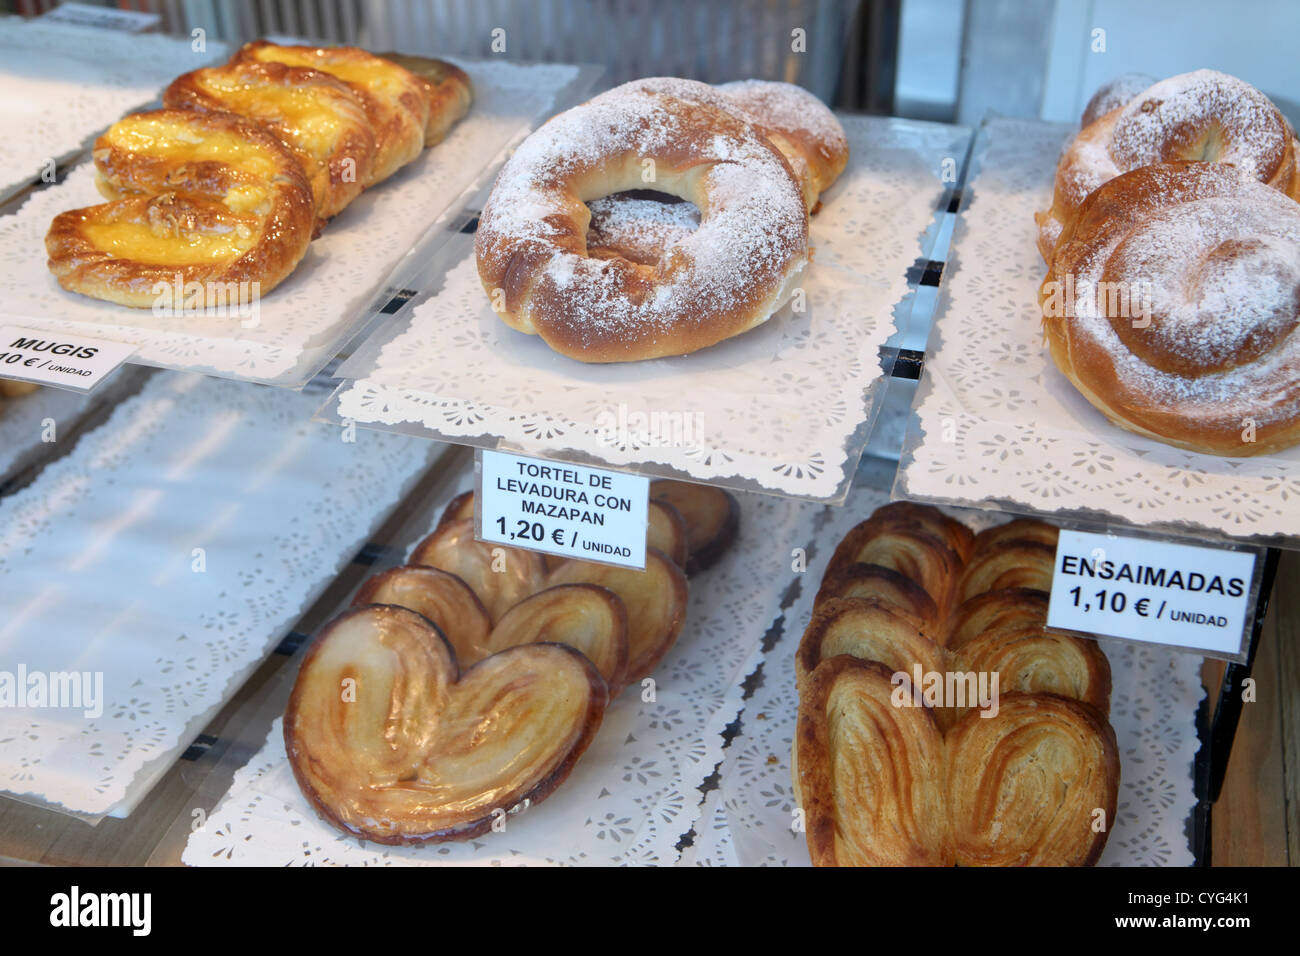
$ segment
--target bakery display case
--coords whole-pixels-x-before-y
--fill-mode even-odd
[[[1293,79],[1273,63],[1288,50],[1245,51],[1224,14],[1199,9],[1174,19],[1223,27],[1224,47],[1137,53],[1146,12],[1046,0],[1012,11],[989,0],[748,0],[704,5],[663,25],[643,4],[561,0],[487,8],[461,1],[99,6],[32,1],[0,21],[4,185],[0,190],[0,767],[0,860],[10,863],[184,867],[193,873],[239,866],[913,866],[1190,867],[1287,860],[1294,833],[1294,594],[1300,523],[1294,430],[1300,178]],[[266,281],[232,318],[205,288],[244,276]],[[183,317],[152,306],[164,271],[199,297]],[[109,344],[129,353],[120,366],[90,360]]]

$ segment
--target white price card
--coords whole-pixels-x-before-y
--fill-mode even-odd
[[[1204,652],[1208,655],[1235,658],[1241,654],[1246,627],[1252,623],[1252,587],[1256,558],[1255,552],[1178,544],[1162,540],[1061,530],[1057,548],[1047,624],[1049,628],[1104,635]]]
[[[480,540],[552,554],[640,569],[645,567],[649,479],[641,476],[484,450],[480,452],[479,485],[476,497]]]
[[[135,346],[72,335],[49,333],[8,325],[0,327],[0,378],[14,379],[84,392],[88,392],[101,382],[135,351]]]

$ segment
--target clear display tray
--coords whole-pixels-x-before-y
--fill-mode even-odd
[[[1300,448],[1252,458],[1224,458],[1180,450],[1115,427],[1057,370],[1043,341],[1037,293],[1046,271],[1035,244],[1034,212],[1048,207],[1058,154],[1070,128],[1033,121],[991,119],[980,128],[963,195],[895,490],[898,497],[1121,527],[1137,525],[1155,532],[1208,540],[1239,539],[1253,544],[1300,549]]]
[[[512,331],[496,317],[477,277],[472,234],[486,188],[461,221],[461,233],[446,242],[414,286],[415,296],[381,324],[337,373],[344,381],[320,413],[324,418],[546,457],[819,500],[841,500],[847,492],[882,390],[881,351],[910,316],[909,270],[927,254],[937,232],[937,215],[965,158],[970,139],[967,128],[887,118],[845,116],[851,155],[845,174],[825,195],[811,225],[815,256],[804,283],[807,310],[796,314],[789,306],[751,332],[687,356],[635,363],[589,365],[559,356],[537,338]]]

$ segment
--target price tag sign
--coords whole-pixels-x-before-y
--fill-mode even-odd
[[[645,567],[649,482],[647,477],[484,450],[480,452],[479,487],[476,495],[480,540],[556,555],[640,569]]]
[[[134,346],[84,337],[50,333],[13,326],[0,326],[0,378],[8,378],[89,393],[136,350]]]
[[[1047,624],[1049,628],[1104,635],[1204,652],[1212,656],[1235,658],[1241,655],[1246,627],[1251,623],[1251,601],[1256,555],[1252,552],[1177,544],[1161,540],[1061,530],[1057,548]]]

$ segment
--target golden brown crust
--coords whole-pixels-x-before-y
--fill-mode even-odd
[[[432,146],[442,141],[450,130],[469,110],[473,97],[472,82],[463,69],[448,61],[405,54],[387,52],[378,55],[384,59],[396,64],[414,74],[424,87],[428,110],[425,134],[425,146]]]
[[[626,683],[634,683],[650,675],[678,638],[685,620],[688,588],[684,572],[662,552],[647,547],[645,570],[638,570],[571,559],[562,562],[549,576],[549,585],[584,583],[607,588],[621,599],[626,609],[628,626],[628,657]]]
[[[117,198],[108,203],[67,211],[54,218],[46,237],[49,269],[65,289],[135,308],[196,309],[247,305],[285,279],[304,255],[312,234],[314,211],[308,184],[293,154],[260,127],[230,113],[201,114],[167,109],[134,114],[116,123],[95,143],[94,156],[102,192]],[[224,144],[214,159],[199,145],[208,140]]]
[[[1114,732],[1106,720],[1087,704],[1051,695],[1002,694],[998,715],[990,718],[970,710],[946,735],[948,763],[946,791],[957,863],[964,866],[1086,866],[1096,864],[1115,819],[1119,777],[1119,757]]]
[[[162,95],[167,107],[204,112],[233,112],[259,122],[280,138],[298,157],[308,175],[316,203],[317,219],[324,222],[336,215],[356,197],[370,180],[376,153],[376,139],[363,98],[356,88],[323,71],[275,62],[245,61],[192,71],[176,79]]]
[[[892,569],[881,566],[854,562],[837,568],[825,574],[814,604],[814,613],[828,601],[838,598],[868,598],[885,602],[920,620],[926,633],[937,634],[940,621],[938,609],[930,595],[916,582]]]
[[[1031,694],[1046,693],[1081,701],[1091,706],[1102,716],[1108,715],[1112,682],[1108,660],[1095,641],[1052,632],[1031,626],[992,628],[966,641],[952,652],[952,667],[956,672],[998,674],[999,693],[1020,692]]]
[[[586,584],[568,584],[546,588],[522,600],[503,615],[491,632],[487,647],[488,654],[523,644],[545,642],[564,644],[582,652],[596,667],[606,682],[612,700],[624,687],[629,654],[627,616],[622,600],[607,588]]]
[[[941,618],[946,616],[962,565],[960,557],[943,539],[915,523],[892,515],[878,520],[872,517],[851,529],[836,549],[828,565],[827,574],[832,574],[853,563],[879,565],[896,571],[920,585],[932,599]]]
[[[492,630],[492,622],[487,610],[469,586],[455,574],[427,566],[408,565],[391,569],[369,578],[359,590],[352,603],[354,607],[376,604],[393,605],[407,608],[420,614],[436,626],[451,645],[461,665],[467,667],[489,655],[489,636]]]
[[[963,573],[958,591],[959,604],[988,591],[1017,588],[1050,592],[1055,558],[1055,547],[1037,541],[1012,538],[1002,541],[975,554]]]
[[[496,623],[515,604],[546,586],[546,569],[537,553],[474,540],[473,519],[458,519],[440,525],[435,531],[416,546],[411,555],[409,563],[442,569],[458,576],[473,590]]]
[[[1006,588],[987,591],[961,603],[946,622],[946,634],[942,642],[947,649],[955,651],[968,641],[989,630],[1016,629],[1031,627],[1041,630],[1046,626],[1049,592],[1027,588]]]
[[[650,493],[653,498],[667,503],[677,511],[685,522],[688,554],[684,566],[688,575],[693,575],[714,565],[731,546],[739,532],[740,509],[737,499],[725,490],[714,486],[663,479],[651,482]]]
[[[639,83],[621,86],[552,119],[524,142],[505,165],[484,208],[475,238],[479,276],[499,318],[517,331],[539,335],[556,352],[586,362],[632,361],[690,353],[751,329],[769,318],[790,294],[808,259],[808,222],[798,183],[780,151],[747,122],[705,104],[654,91]],[[584,201],[647,185],[648,170],[655,189],[693,202],[705,213],[698,229],[673,248],[672,255],[652,268],[621,259],[600,260],[587,257],[586,232],[590,214]]]
[[[688,530],[685,520],[679,510],[666,500],[653,498],[648,502],[647,521],[647,545],[663,552],[677,565],[685,570],[688,560]]]
[[[1300,227],[1300,206],[1271,188],[1241,177],[1235,167],[1218,163],[1180,162],[1147,166],[1119,176],[1093,192],[1066,224],[1040,295],[1045,333],[1053,360],[1086,399],[1119,426],[1170,445],[1204,453],[1236,457],[1268,454],[1300,443],[1300,309],[1295,292],[1300,273],[1292,237]],[[1100,289],[1103,282],[1111,289],[1132,290],[1129,296],[1080,295],[1072,311],[1060,289]]]
[[[1036,542],[1055,548],[1059,537],[1059,528],[1046,522],[1030,518],[1018,518],[1005,523],[988,528],[975,535],[967,560],[995,546],[1011,540],[1019,540]]]
[[[932,715],[925,707],[895,707],[890,670],[882,664],[840,655],[823,661],[809,678],[807,694],[801,699],[795,740],[794,781],[796,794],[804,813],[809,853],[815,866],[847,866],[952,865],[954,850],[944,802],[944,742]]]
[[[599,727],[608,699],[605,683],[592,663],[570,646],[541,643],[509,648],[462,672],[448,643],[431,623],[409,609],[375,604],[343,613],[325,626],[303,662],[284,716],[285,749],[300,789],[324,819],[345,832],[381,843],[392,844],[464,840],[487,832],[503,813],[544,800],[568,775]]]

